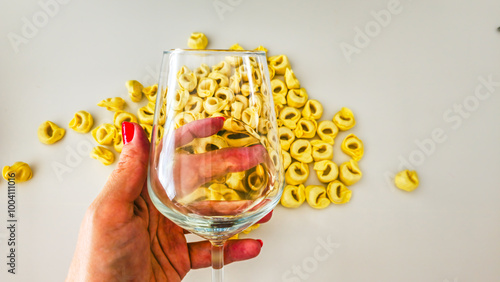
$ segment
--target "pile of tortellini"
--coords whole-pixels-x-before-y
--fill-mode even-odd
[[[339,130],[343,131],[351,129],[357,123],[351,110],[344,107],[329,120],[319,121],[323,115],[323,107],[320,102],[309,98],[306,90],[302,87],[294,72],[286,55],[268,56],[268,63],[271,82],[271,90],[273,97],[278,125],[278,136],[281,146],[286,185],[281,200],[282,205],[289,208],[297,208],[306,200],[311,207],[319,209],[326,208],[330,203],[343,204],[350,201],[352,193],[347,187],[361,180],[362,174],[357,162],[363,157],[364,151],[363,142],[353,134],[349,134],[343,141],[341,145],[342,151],[352,158],[339,166],[333,161],[333,144]],[[208,43],[207,37],[200,33],[193,33],[188,41],[188,46],[193,49],[204,49]],[[318,180],[325,185],[304,185],[310,174],[310,164],[316,173]],[[232,50],[245,50],[238,43],[228,48]],[[254,50],[267,51],[264,47],[260,46]]]

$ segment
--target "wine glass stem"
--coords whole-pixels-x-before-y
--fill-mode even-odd
[[[220,242],[211,242],[212,244],[211,254],[212,258],[212,282],[222,282],[224,279],[223,264],[224,266],[224,241]]]

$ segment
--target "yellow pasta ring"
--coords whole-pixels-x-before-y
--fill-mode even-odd
[[[343,183],[337,180],[334,181],[329,183],[327,187],[327,193],[328,197],[332,203],[337,204],[344,204],[349,202],[351,198],[352,195],[352,191],[347,188]]]
[[[123,110],[123,109],[126,104],[125,100],[123,98],[119,97],[115,97],[113,98],[108,98],[101,101],[97,104],[97,105],[101,107],[105,107],[107,110],[112,111]]]
[[[2,175],[5,180],[10,181],[11,179],[15,179],[15,182],[19,183],[27,181],[31,179],[33,175],[33,173],[30,167],[27,163],[23,162],[16,162],[11,166],[7,166],[3,167],[2,171]]]
[[[339,170],[339,177],[342,182],[346,185],[349,186],[354,184],[358,182],[362,177],[362,173],[356,161],[352,159],[351,160],[340,165]]]
[[[310,206],[316,209],[323,209],[329,206],[330,204],[330,200],[329,200],[326,192],[326,188],[324,186],[316,185],[310,185],[305,188],[305,190],[306,200]]]
[[[300,162],[292,162],[286,171],[285,176],[286,183],[292,185],[298,185],[304,183],[307,179],[309,175],[309,169],[308,165]]]
[[[38,134],[39,141],[45,144],[52,144],[56,142],[57,142],[63,138],[65,134],[65,129],[61,128],[54,123],[50,121],[46,121],[39,126],[37,134]]]
[[[137,118],[131,113],[119,110],[117,111],[116,111],[113,118],[114,122],[114,124],[117,128],[121,128],[123,122],[132,122],[137,123]]]
[[[363,157],[364,153],[364,148],[363,143],[357,136],[353,134],[348,134],[350,135],[346,136],[341,145],[341,147],[342,151],[351,157],[356,161],[358,161]]]
[[[338,128],[343,131],[350,129],[355,126],[356,122],[354,116],[352,112],[349,108],[343,107],[339,112],[334,115],[333,120],[333,121]]]
[[[97,146],[92,149],[92,150],[90,154],[90,157],[100,161],[102,163],[107,166],[113,163],[115,159],[114,153],[106,148],[101,146]]]
[[[297,208],[302,205],[306,198],[305,193],[305,188],[303,184],[299,184],[298,186],[290,185],[286,185],[283,191],[280,201],[281,205],[288,208]]]
[[[81,133],[85,133],[89,132],[93,125],[93,119],[91,114],[85,111],[79,111],[74,114],[74,118],[70,121],[69,126],[71,128],[77,132]]]

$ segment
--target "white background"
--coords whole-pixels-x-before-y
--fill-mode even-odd
[[[44,23],[43,10],[37,1],[1,1],[0,18],[0,167],[24,160],[33,166],[34,176],[31,181],[17,185],[18,249],[17,275],[9,275],[5,264],[7,251],[6,209],[7,182],[0,181],[0,281],[62,281],[65,277],[73,252],[80,223],[86,208],[101,189],[113,167],[106,167],[85,155],[80,159],[69,152],[93,143],[89,136],[69,130],[62,141],[50,147],[38,141],[36,132],[40,122],[50,120],[66,127],[75,111],[86,110],[94,115],[96,124],[111,121],[113,115],[95,104],[102,99],[117,96],[126,97],[125,80],[136,79],[147,84],[155,81],[163,49],[185,48],[190,32],[203,31],[210,39],[209,48],[226,48],[237,42],[250,50],[262,44],[273,54],[287,54],[297,76],[311,97],[323,102],[325,110],[323,119],[330,119],[343,105],[352,108],[358,123],[352,131],[365,142],[365,156],[360,163],[364,178],[352,188],[354,194],[350,203],[316,211],[306,205],[294,210],[277,207],[272,221],[249,235],[265,241],[261,254],[253,260],[230,265],[226,269],[227,281],[302,281],[292,270],[299,265],[306,281],[461,281],[500,281],[500,186],[498,182],[500,167],[500,110],[500,31],[500,2],[492,0],[470,1],[401,1],[396,14],[378,31],[372,12],[387,10],[388,0],[366,1],[233,0],[199,1],[91,1],[73,0],[61,5]],[[413,160],[422,185],[411,194],[398,190],[387,181],[385,175],[397,172],[402,159]],[[472,98],[482,78],[490,76],[497,83],[489,97],[479,100]],[[424,154],[416,143],[431,138],[433,130],[442,130],[446,139]],[[324,260],[314,255],[319,240],[331,240],[337,248]],[[209,269],[191,271],[184,281],[209,281]],[[368,43],[361,44],[356,28],[362,29],[372,28]],[[23,35],[24,19],[40,24],[37,30]],[[71,169],[58,179],[53,163],[64,164]],[[344,133],[337,138],[335,161],[339,163],[347,159],[338,149]],[[359,50],[347,56],[340,47],[346,43]],[[462,116],[454,112],[454,105],[465,104],[468,108]],[[9,34],[25,38],[18,46],[10,41]],[[225,4],[227,10],[216,10]]]

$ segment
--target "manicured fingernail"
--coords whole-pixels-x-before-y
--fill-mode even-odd
[[[258,241],[260,244],[262,248],[263,245],[263,241],[259,239],[255,240]]]
[[[225,117],[221,116],[216,118],[222,119],[222,121],[225,121],[227,119]]]
[[[129,122],[123,122],[122,125],[122,129],[123,143],[126,144],[133,140],[134,135],[134,131],[135,129],[134,124],[133,124]]]

